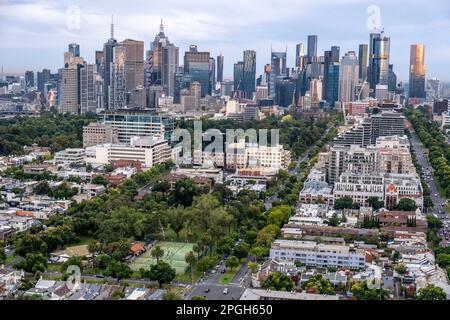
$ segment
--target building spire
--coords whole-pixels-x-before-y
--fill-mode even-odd
[[[164,29],[163,20],[161,17],[160,28],[160,34],[164,34]]]
[[[111,17],[111,39],[114,39],[114,25],[113,14]]]

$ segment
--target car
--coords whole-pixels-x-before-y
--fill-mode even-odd
[[[226,273],[226,269],[225,268],[221,270],[222,275],[223,274]]]
[[[226,288],[223,290],[223,294],[227,294],[228,292],[228,288]]]
[[[210,289],[209,288],[205,288],[204,292],[206,293],[210,292]]]

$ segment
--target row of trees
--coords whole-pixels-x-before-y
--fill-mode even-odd
[[[82,128],[90,122],[95,120],[95,115],[80,116],[62,115],[56,115],[49,112],[43,112],[40,117],[17,117],[10,119],[4,119],[0,120],[0,155],[8,156],[12,154],[19,155],[23,154],[23,147],[31,145],[35,143],[43,147],[50,147],[52,151],[58,151],[66,148],[82,146]]]
[[[429,151],[428,158],[430,163],[434,170],[434,175],[440,185],[445,191],[446,196],[450,198],[450,148],[449,148],[444,135],[437,124],[433,121],[429,121],[428,116],[428,110],[424,107],[420,107],[416,109],[408,109],[405,113],[408,118],[411,122],[422,143],[427,147]]]

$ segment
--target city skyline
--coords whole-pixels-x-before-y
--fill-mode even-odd
[[[0,37],[2,41],[0,60],[6,74],[21,74],[28,70],[39,70],[49,67],[54,73],[61,66],[63,53],[69,43],[80,43],[80,55],[91,64],[95,61],[95,50],[100,50],[109,36],[111,15],[114,15],[115,37],[118,41],[130,38],[144,42],[144,49],[148,50],[159,28],[160,19],[164,19],[165,33],[180,50],[180,56],[187,50],[190,44],[197,44],[200,51],[210,51],[213,58],[222,53],[225,58],[224,78],[232,79],[234,64],[241,60],[243,50],[255,50],[257,54],[256,74],[262,74],[265,63],[270,63],[271,48],[275,51],[284,51],[287,45],[287,67],[294,67],[296,44],[303,43],[306,47],[308,35],[318,35],[318,55],[323,55],[333,44],[341,47],[341,56],[350,51],[358,51],[359,44],[368,44],[371,31],[367,25],[371,15],[367,10],[371,3],[367,1],[342,1],[338,4],[323,0],[313,4],[302,1],[287,0],[282,7],[264,1],[257,7],[253,1],[233,6],[233,1],[213,6],[205,1],[194,1],[188,4],[178,1],[170,1],[171,5],[161,2],[151,3],[137,2],[133,9],[117,4],[111,10],[101,1],[94,4],[83,1],[68,2],[40,1],[1,1]],[[428,2],[426,8],[408,3],[409,17],[415,12],[426,22],[419,25],[396,15],[402,4],[380,1],[376,4],[380,10],[381,25],[385,30],[386,36],[391,38],[391,61],[399,81],[408,82],[410,44],[425,44],[426,52],[427,78],[437,77],[444,81],[450,80],[445,71],[450,69],[450,61],[444,57],[450,49],[449,45],[441,41],[450,30],[450,5],[441,0]],[[80,21],[69,20],[75,9],[80,9]],[[318,10],[327,5],[331,10]],[[292,7],[300,8],[297,12]],[[339,24],[328,23],[335,21]]]

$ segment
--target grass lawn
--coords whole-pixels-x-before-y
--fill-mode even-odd
[[[190,283],[191,281],[191,276],[190,272],[186,272],[186,273],[177,274],[174,280],[176,282],[181,282]],[[196,282],[203,274],[204,273],[195,269],[192,275],[193,281]]]
[[[8,265],[12,263],[16,257],[15,255],[10,255],[12,256],[8,256],[5,261],[4,264]]]
[[[236,268],[232,271],[228,270],[223,276],[220,280],[219,283],[223,285],[229,284],[232,280],[237,272],[238,272],[239,268]]]
[[[78,246],[83,245],[88,245],[95,240],[93,237],[83,236],[78,238],[81,240],[77,243],[73,245],[76,245]]]

